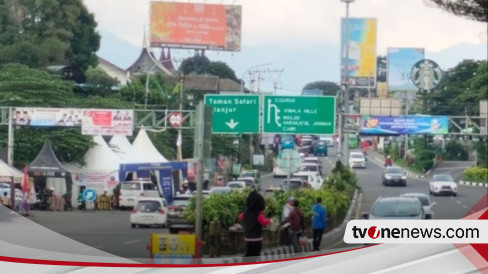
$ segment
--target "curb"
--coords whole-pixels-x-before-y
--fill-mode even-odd
[[[313,250],[313,243],[312,239],[308,239],[306,245],[299,246],[301,249],[301,253],[293,253],[293,246],[280,246],[268,249],[263,249],[261,253],[262,253],[258,261],[270,261],[286,259],[295,257],[299,257],[303,252],[309,252]],[[356,189],[352,199],[345,217],[342,223],[330,231],[324,234],[322,238],[321,247],[329,245],[337,241],[344,236],[346,226],[349,220],[351,220],[353,210],[355,207],[357,202],[358,190]],[[244,258],[242,257],[234,257],[230,258],[221,259],[221,262],[225,264],[230,263],[242,263]]]
[[[488,183],[478,182],[463,181],[459,181],[460,186],[461,185],[470,186],[479,187],[483,187],[488,188]]]

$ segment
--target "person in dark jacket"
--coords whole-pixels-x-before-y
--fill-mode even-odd
[[[322,198],[318,197],[316,201],[318,201],[313,205],[312,210],[312,219],[313,241],[313,250],[316,251],[320,250],[320,248],[322,237],[324,230],[327,226],[326,214],[326,210],[322,204]]]
[[[244,233],[244,238],[246,245],[246,250],[244,256],[246,262],[250,262],[255,261],[259,258],[261,252],[263,236],[262,235],[262,228],[268,226],[270,222],[270,219],[266,218],[263,213],[266,207],[264,198],[257,190],[253,190],[249,195],[246,202],[246,208],[245,212],[239,215],[239,220],[243,221]]]
[[[294,208],[286,218],[282,221],[281,225],[288,223],[290,224],[289,228],[289,242],[293,245],[295,254],[299,252],[299,239],[303,232],[304,228],[304,216],[303,211],[299,208],[299,204],[298,200],[294,200],[294,205],[293,203]]]

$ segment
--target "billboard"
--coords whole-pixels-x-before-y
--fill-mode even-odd
[[[123,110],[101,109],[84,109],[82,115],[82,135],[126,135],[131,136],[133,129],[133,110],[129,110],[127,109]]]
[[[17,108],[13,108],[12,115],[12,121],[13,125],[20,126],[48,126],[71,127],[80,127],[82,122],[81,116],[83,110],[79,109],[59,108],[46,108],[24,107]]]
[[[373,18],[349,18],[349,38],[348,61],[348,78],[349,86],[354,87],[375,87],[376,77],[376,37],[377,21]],[[341,83],[345,83],[345,72],[347,39],[346,30],[346,19],[342,17],[341,24]]]
[[[448,116],[362,116],[362,124],[361,133],[369,134],[384,135],[411,134],[433,134],[437,135],[444,134],[448,134]]]
[[[388,90],[389,92],[406,91],[417,91],[418,89],[412,82],[410,76],[411,71],[413,66],[420,60],[424,59],[424,48],[388,48],[387,76]]]
[[[198,3],[165,2],[151,2],[150,43],[152,47],[161,47],[184,48],[203,49],[233,51],[240,51],[241,47],[241,34],[242,12],[241,6],[231,5],[206,4]]]

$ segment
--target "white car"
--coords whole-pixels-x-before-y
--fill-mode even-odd
[[[315,163],[307,162],[309,163],[302,163],[299,171],[305,171],[316,172],[322,175],[322,169],[321,171],[320,166]]]
[[[335,142],[332,136],[321,136],[320,138],[319,136],[319,141],[325,141],[329,147],[334,147],[334,142]]]
[[[273,169],[273,176],[274,178],[281,177],[286,177],[287,175],[287,171],[285,170],[283,170],[276,165]]]
[[[132,211],[130,217],[131,227],[134,228],[138,226],[150,226],[152,225],[164,227],[167,225],[167,221],[168,207],[166,200],[164,198],[146,197],[142,197],[137,200],[137,202]]]
[[[294,173],[292,177],[295,178],[301,178],[303,182],[307,182],[307,183],[311,188],[315,189],[319,189],[321,188],[323,183],[323,178],[316,172],[304,171],[301,171]]]
[[[243,190],[246,186],[246,182],[242,181],[231,181],[227,183],[227,187],[230,187],[232,189]]]
[[[349,167],[353,168],[358,167],[366,168],[366,160],[362,152],[350,152],[349,159]]]
[[[436,196],[434,195],[446,194],[454,196],[457,196],[458,188],[458,186],[454,179],[448,174],[435,174],[429,183],[430,190],[430,194]]]
[[[433,207],[437,206],[436,205],[436,202],[431,202],[429,195],[422,193],[406,193],[401,195],[403,197],[413,197],[417,198],[420,202],[423,208],[424,214],[424,219],[433,219],[434,215]]]

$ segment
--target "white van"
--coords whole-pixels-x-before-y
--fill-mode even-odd
[[[140,197],[161,197],[157,189],[153,183],[150,180],[146,179],[144,180],[140,180],[126,181],[122,183],[120,191],[119,200],[119,208],[124,209],[127,207],[133,207],[136,205],[137,201]]]

